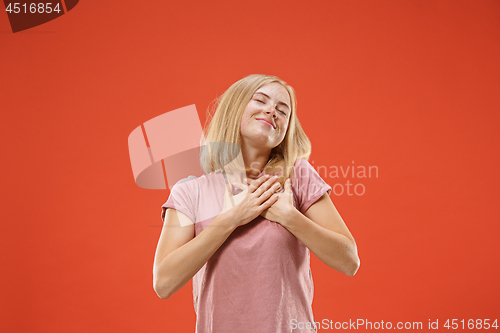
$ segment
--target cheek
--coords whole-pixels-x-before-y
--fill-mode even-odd
[[[243,115],[240,124],[240,132],[242,132],[246,133],[250,126],[251,126],[250,122],[251,120],[247,115]]]
[[[287,130],[288,126],[288,120],[283,120],[283,122],[282,122],[280,127],[282,130],[280,131],[280,135],[284,136]]]
[[[250,122],[253,115],[253,113],[251,109],[246,109],[243,113],[241,117],[241,119],[240,123],[242,126],[248,124]]]

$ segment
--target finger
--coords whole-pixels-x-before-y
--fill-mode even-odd
[[[279,194],[277,193],[273,193],[270,198],[262,203],[260,206],[264,209],[268,209],[270,207],[275,203],[277,202],[279,198]]]
[[[275,186],[275,184],[278,178],[277,176],[274,176],[270,178],[265,182],[255,191],[254,192],[255,196],[259,197],[269,189],[273,186]],[[273,192],[275,191],[274,189]]]
[[[235,205],[232,192],[232,189],[231,189],[229,184],[226,184],[226,191],[225,196],[226,194],[229,198],[231,205],[231,207],[234,207]]]
[[[288,193],[292,193],[292,187],[290,178],[288,178],[285,183],[285,192]]]
[[[252,193],[258,188],[268,179],[269,179],[270,175],[266,174],[252,181],[251,182],[249,186],[249,192]]]
[[[233,186],[234,187],[243,190],[247,190],[250,184],[250,183],[247,178],[240,179],[236,180],[238,181],[234,181],[231,183]]]
[[[269,198],[276,193],[277,195],[276,191],[280,188],[280,184],[279,183],[275,183],[268,189],[260,195],[257,202],[259,205],[261,204]]]
[[[233,181],[232,185],[237,188],[243,190],[247,189],[248,187],[248,185],[244,183],[234,182]]]

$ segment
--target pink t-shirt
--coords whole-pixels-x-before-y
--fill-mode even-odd
[[[193,278],[193,290],[194,306],[197,318],[196,333],[244,333],[248,332],[271,333],[292,332],[292,323],[307,322],[315,322],[312,311],[313,291],[313,282],[310,267],[310,256],[309,249],[285,228],[278,223],[270,221],[259,216],[246,225],[236,228],[228,238]],[[162,207],[176,209],[189,217],[195,224],[195,235],[199,235],[222,210],[225,187],[224,179],[222,173],[212,173],[198,178],[191,176],[180,181],[173,187],[168,200]],[[300,159],[295,162],[292,180],[292,186],[294,206],[303,213],[326,192],[330,195],[331,189],[306,160]],[[293,332],[317,332],[314,330],[301,330],[297,328]]]

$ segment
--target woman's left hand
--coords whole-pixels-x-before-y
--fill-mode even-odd
[[[260,214],[262,216],[266,219],[279,223],[284,226],[286,222],[288,217],[292,211],[296,209],[293,204],[293,194],[292,190],[291,181],[289,177],[285,182],[285,190],[279,194],[279,198],[272,206],[265,210]]]

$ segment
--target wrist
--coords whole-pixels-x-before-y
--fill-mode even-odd
[[[219,221],[217,224],[224,228],[230,233],[233,233],[231,232],[239,226],[238,221],[236,217],[235,211],[234,209],[230,209],[220,213],[218,216]]]
[[[298,216],[298,214],[303,214],[299,211],[292,205],[292,206],[283,213],[282,221],[280,221],[280,224],[286,228],[288,229],[294,222]]]

